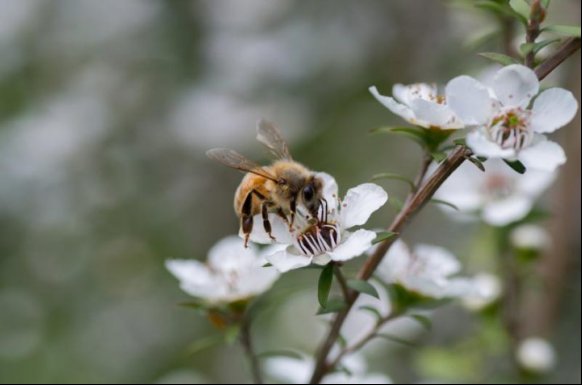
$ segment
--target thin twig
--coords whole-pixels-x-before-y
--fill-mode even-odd
[[[532,0],[530,14],[526,30],[526,43],[533,44],[541,33],[540,26],[541,23],[545,17],[545,11],[542,6],[539,0]],[[526,55],[524,60],[524,64],[529,68],[533,68],[535,64],[535,49],[531,49]]]
[[[331,262],[334,264],[333,268],[333,272],[340,286],[345,301],[349,300],[350,294],[350,290],[347,284],[347,283],[346,279],[342,272],[339,264],[335,262]]]
[[[440,186],[463,162],[471,154],[470,150],[463,146],[457,146],[439,166],[431,176],[405,204],[387,230],[399,234],[409,219],[425,205]],[[334,368],[327,360],[328,355],[338,338],[343,324],[359,295],[359,292],[351,291],[347,301],[345,309],[338,313],[332,324],[327,336],[320,346],[316,354],[316,365],[310,383],[315,384],[320,382],[324,375]],[[568,57],[580,48],[580,38],[571,39],[541,64],[535,71],[540,81]],[[357,275],[358,279],[366,280],[370,278],[388,250],[398,237],[394,236],[380,243],[373,254],[366,261]]]
[[[263,384],[263,380],[260,365],[259,359],[255,353],[251,335],[251,325],[249,320],[246,319],[242,321],[240,333],[240,342],[246,354],[250,364],[254,383],[259,384]]]

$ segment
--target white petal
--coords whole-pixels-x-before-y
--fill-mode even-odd
[[[484,156],[490,158],[511,158],[515,156],[515,151],[512,149],[502,149],[498,144],[494,142],[489,140],[480,130],[476,130],[466,135],[466,143],[476,155],[480,156]]]
[[[526,173],[516,178],[515,185],[516,193],[520,193],[531,197],[536,198],[548,188],[555,180],[557,176],[556,172],[542,171],[533,169],[529,169]]]
[[[495,226],[504,226],[524,218],[529,212],[533,206],[533,202],[530,198],[522,196],[511,196],[507,198],[499,201],[492,201],[483,208],[483,219],[489,224]]]
[[[346,261],[362,254],[372,246],[372,241],[377,237],[375,232],[363,229],[360,229],[351,234],[347,232],[343,235],[344,241],[331,252],[329,254],[334,261]]]
[[[452,253],[446,249],[442,247],[424,244],[419,244],[414,249],[414,254],[423,261],[423,266],[426,271],[426,273],[432,277],[447,277],[460,271],[461,267],[460,263]]]
[[[266,360],[265,365],[265,371],[272,377],[284,383],[293,384],[304,384],[308,382],[314,365],[312,360],[306,358],[301,359],[286,357],[273,357]]]
[[[260,294],[268,290],[280,276],[279,272],[273,267],[268,267],[256,266],[252,269],[246,270],[243,274],[238,277],[238,283],[236,290],[241,297],[248,297]]]
[[[249,239],[253,242],[261,244],[270,244],[274,242],[286,244],[293,244],[293,239],[291,234],[289,231],[289,227],[285,221],[279,216],[277,214],[269,213],[268,217],[271,225],[271,234],[275,239],[274,241],[269,237],[264,228],[263,223],[262,215],[258,214],[253,217],[253,227]],[[239,231],[239,237],[244,238],[242,227]]]
[[[459,129],[464,127],[463,123],[455,113],[446,105],[440,104],[422,99],[416,99],[411,102],[411,107],[418,122],[417,124],[427,128],[435,127],[443,129]]]
[[[323,183],[323,189],[322,194],[323,198],[327,200],[329,205],[333,205],[337,200],[338,196],[338,186],[336,180],[329,174],[322,172],[315,173],[315,177],[320,179]]]
[[[395,282],[399,280],[399,278],[405,275],[411,260],[411,252],[407,245],[401,240],[399,239],[394,242],[378,267],[377,272],[379,277],[388,282]]]
[[[436,85],[432,84],[420,83],[417,83],[409,85],[396,84],[393,86],[392,93],[395,99],[404,104],[409,106],[412,101],[416,99],[433,100],[437,95],[437,90]]]
[[[312,262],[315,264],[322,266],[326,265],[331,261],[331,257],[327,254],[321,254],[323,255],[314,256]]]
[[[539,140],[539,141],[524,149],[518,155],[519,160],[528,168],[545,171],[554,171],[559,166],[566,162],[566,156],[564,151],[560,145],[554,142],[546,140]]]
[[[483,199],[483,193],[480,184],[483,179],[483,173],[474,165],[469,162],[464,162],[441,186],[435,194],[435,198],[443,200],[454,204],[461,211],[472,211],[476,210],[481,206]],[[447,213],[451,212],[452,208],[448,208],[444,205],[438,205]]]
[[[540,133],[550,133],[567,124],[574,118],[578,109],[578,102],[570,91],[560,88],[551,88],[541,93],[535,100],[532,109],[531,125],[534,131]]]
[[[249,247],[245,249],[243,240],[236,236],[229,236],[217,242],[208,252],[208,263],[213,268],[223,270],[223,271],[236,270],[243,266],[250,266],[256,261],[256,250],[253,245],[249,245]]]
[[[414,114],[411,109],[407,106],[403,104],[397,102],[394,98],[386,96],[381,95],[378,91],[375,86],[371,86],[369,90],[375,98],[392,112],[397,115],[409,122],[415,124],[416,120]]]
[[[265,259],[275,267],[279,272],[284,273],[291,270],[296,269],[307,266],[311,263],[311,258],[293,253],[289,250],[292,248],[288,248],[285,250],[281,250],[274,253],[274,254],[265,256]]]
[[[504,106],[526,107],[534,96],[538,93],[539,87],[539,82],[534,72],[526,66],[514,64],[505,67],[498,71],[493,82],[493,89],[497,97]]]
[[[348,228],[366,223],[371,214],[384,205],[388,199],[388,195],[382,187],[372,183],[365,183],[350,189],[347,193],[343,201],[340,216],[340,225],[344,228]]]
[[[446,87],[446,100],[447,104],[456,114],[462,120],[465,125],[473,125],[486,124],[492,116],[492,102],[487,88],[474,78],[467,76],[460,76],[451,80]]]
[[[199,261],[195,260],[167,260],[165,263],[166,269],[170,271],[180,282],[193,282],[203,284],[212,282],[212,276],[207,266]]]

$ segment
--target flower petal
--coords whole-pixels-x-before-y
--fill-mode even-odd
[[[438,103],[422,99],[416,99],[411,102],[411,107],[418,122],[416,124],[420,125],[427,128],[435,127],[443,129],[459,129],[464,127],[463,123],[453,111],[447,105],[439,104]]]
[[[380,264],[377,270],[378,276],[387,282],[392,283],[397,281],[406,274],[411,258],[411,252],[406,243],[399,239],[397,239],[392,245]]]
[[[492,141],[488,139],[486,135],[480,130],[476,130],[466,135],[466,143],[476,155],[480,156],[484,156],[490,158],[511,158],[515,156],[515,151],[512,149],[502,149],[499,145]]]
[[[416,99],[432,100],[436,98],[437,94],[437,86],[433,84],[419,83],[418,83],[408,85],[396,84],[393,86],[392,93],[395,99],[404,104],[409,106],[412,101]]]
[[[461,267],[460,263],[454,255],[446,249],[442,247],[424,244],[420,244],[416,246],[415,245],[413,254],[423,261],[423,266],[426,273],[425,275],[429,275],[436,278],[447,277],[460,271]]]
[[[275,267],[279,272],[284,273],[291,270],[296,269],[310,265],[312,259],[306,256],[296,254],[291,251],[292,247],[286,248],[288,249],[278,251],[273,254],[265,256],[265,259]]]
[[[344,234],[345,240],[332,251],[329,254],[334,261],[346,261],[362,254],[372,246],[372,241],[377,237],[375,232],[363,229],[360,229],[351,234],[347,232]]]
[[[264,228],[262,216],[260,214],[253,216],[253,227],[249,239],[253,242],[261,244],[270,244],[274,242],[286,244],[293,244],[293,239],[291,234],[289,231],[289,227],[285,221],[279,216],[269,212],[268,218],[271,225],[271,233],[275,240],[273,240],[269,237]],[[239,237],[244,238],[244,234],[241,227],[239,231]]]
[[[275,378],[283,383],[294,384],[304,384],[308,382],[310,375],[313,370],[314,365],[313,361],[306,357],[300,359],[289,357],[280,356],[278,357],[272,357],[267,359],[265,363],[265,370],[270,376]]]
[[[539,140],[530,146],[524,149],[520,152],[518,157],[521,162],[528,168],[545,171],[554,171],[559,166],[566,162],[566,156],[564,151],[560,145],[554,142],[546,140],[543,138],[538,138]]]
[[[526,108],[533,96],[537,94],[539,89],[539,82],[536,75],[532,70],[525,66],[517,64],[513,64],[505,67],[499,70],[494,78],[492,87],[499,101],[505,106],[512,106]]]
[[[532,109],[531,125],[534,131],[540,133],[550,133],[567,124],[575,117],[578,109],[578,102],[570,91],[560,88],[551,88],[541,93],[535,100]]]
[[[238,236],[229,236],[216,243],[208,252],[208,263],[212,268],[227,271],[236,270],[244,265],[248,266],[253,264],[256,258],[256,250],[252,244],[247,248],[244,247],[244,243]]]
[[[344,228],[348,228],[366,223],[371,214],[385,204],[388,199],[388,195],[382,187],[372,183],[365,183],[350,189],[347,193],[343,201],[340,216],[340,225]]]
[[[166,269],[170,271],[180,282],[196,282],[200,284],[209,283],[212,281],[212,276],[207,266],[201,262],[196,260],[166,260],[165,265]]]
[[[557,176],[557,173],[553,172],[530,169],[524,174],[515,179],[515,188],[516,192],[533,198],[537,198],[542,193],[554,182]]]
[[[511,196],[507,198],[499,201],[492,201],[483,208],[483,219],[489,224],[495,226],[504,226],[524,218],[529,212],[533,206],[533,202],[530,198],[523,196]]]
[[[375,98],[392,112],[397,115],[401,117],[405,120],[414,124],[415,124],[416,120],[413,111],[407,106],[403,104],[397,102],[394,98],[386,96],[380,94],[375,86],[371,86],[369,90]]]
[[[330,174],[323,172],[319,172],[315,174],[315,177],[320,179],[323,184],[323,188],[322,195],[325,200],[327,200],[329,205],[333,206],[335,204],[332,202],[336,202],[338,198],[338,186],[336,181]]]
[[[447,105],[456,113],[465,125],[473,125],[486,124],[491,117],[492,111],[492,102],[487,88],[474,78],[467,76],[460,76],[453,79],[447,84],[445,92]]]

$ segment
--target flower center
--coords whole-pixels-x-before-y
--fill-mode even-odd
[[[487,195],[491,200],[495,200],[502,199],[511,195],[513,191],[513,185],[510,179],[500,174],[492,174],[486,178],[484,182],[484,189]]]
[[[529,145],[533,138],[533,133],[529,128],[531,111],[519,108],[508,110],[494,118],[489,127],[489,134],[491,139],[504,149],[513,149],[518,151]]]
[[[340,242],[340,230],[338,225],[324,222],[320,222],[312,226],[302,233],[297,238],[297,245],[302,253],[310,257],[320,255],[333,250]]]

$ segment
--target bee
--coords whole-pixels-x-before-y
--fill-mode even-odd
[[[257,140],[267,147],[276,159],[271,165],[262,166],[248,159],[234,150],[223,148],[217,148],[207,151],[207,156],[229,167],[242,171],[246,173],[236,191],[234,198],[234,208],[237,215],[240,219],[240,223],[246,248],[253,226],[253,217],[261,213],[264,229],[270,238],[274,240],[271,224],[269,220],[269,213],[277,213],[292,229],[298,205],[302,205],[314,219],[317,215],[322,199],[323,182],[308,168],[292,159],[289,149],[278,128],[271,122],[261,119],[257,124]]]

